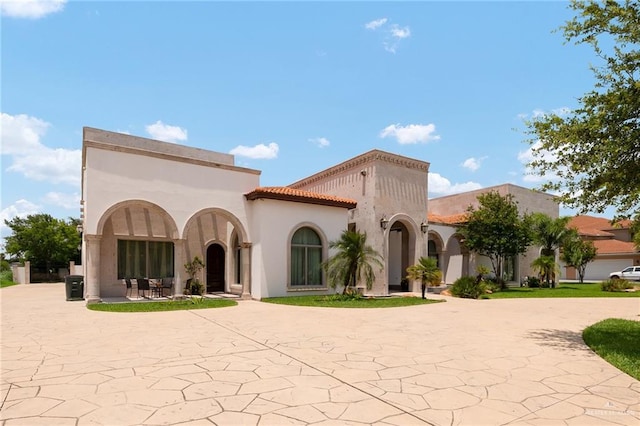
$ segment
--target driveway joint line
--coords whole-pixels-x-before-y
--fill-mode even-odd
[[[207,321],[257,344],[274,351],[281,355],[300,363],[307,367],[324,375],[332,378],[340,383],[359,391],[384,404],[392,407],[398,410],[402,413],[406,414],[428,425],[435,426],[435,425],[421,418],[415,414],[384,400],[377,396],[341,379],[319,369],[281,350],[277,349],[278,345],[270,347],[263,343],[244,334],[240,331],[229,327],[219,323],[214,320],[201,315],[195,311],[191,311],[191,313]],[[385,419],[381,419],[382,422]]]

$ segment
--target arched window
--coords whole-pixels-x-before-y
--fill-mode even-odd
[[[323,247],[321,240],[317,233],[312,229],[308,227],[304,227],[297,230],[292,237],[291,246],[291,286],[322,286],[322,272],[321,268]]]

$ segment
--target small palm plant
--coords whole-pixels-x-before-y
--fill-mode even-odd
[[[344,230],[338,240],[330,242],[329,248],[337,250],[336,254],[323,263],[323,267],[326,271],[328,284],[333,288],[340,286],[344,286],[343,295],[356,294],[356,286],[363,278],[367,289],[370,290],[375,279],[374,266],[383,267],[381,255],[366,243],[367,235],[356,231]]]
[[[200,257],[196,255],[193,260],[184,264],[185,270],[190,277],[190,288],[185,288],[185,292],[189,292],[189,294],[202,294],[203,286],[200,282],[199,278],[197,278],[198,273],[203,269],[205,265]]]
[[[551,255],[550,256],[544,255],[534,260],[531,264],[532,268],[538,271],[543,278],[545,282],[547,287],[554,287],[556,274],[559,273],[559,267],[555,261],[555,257]]]
[[[436,259],[427,257],[420,257],[418,263],[407,268],[407,279],[412,280],[417,280],[421,282],[422,294],[422,298],[425,299],[425,292],[427,284],[434,286],[440,285],[442,278],[442,273],[438,268]]]

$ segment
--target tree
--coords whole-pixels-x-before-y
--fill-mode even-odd
[[[632,0],[617,2],[612,0],[600,1],[581,1],[573,0],[570,6],[578,15],[559,28],[564,32],[565,42],[590,45],[598,57],[602,59],[603,65],[591,67],[595,76],[595,88],[578,99],[579,106],[568,113],[551,113],[526,122],[534,159],[528,164],[535,175],[556,175],[558,179],[549,181],[542,186],[542,190],[559,193],[559,199],[568,206],[579,208],[582,214],[592,210],[601,213],[610,206],[615,206],[617,217],[628,217],[640,214],[640,89],[640,3]]]
[[[531,243],[531,216],[526,214],[520,216],[518,211],[517,204],[510,193],[502,197],[496,190],[478,196],[480,208],[474,209],[471,205],[467,210],[469,214],[468,221],[460,226],[459,230],[464,239],[464,245],[471,251],[486,256],[490,259],[493,271],[501,287],[505,288],[505,282],[502,274],[504,261],[507,257],[513,257],[524,252]]]
[[[631,230],[632,238],[633,241],[637,250],[640,251],[640,214],[638,214],[635,218],[631,225],[630,230]]]
[[[533,266],[541,271],[548,286],[555,287],[555,279],[554,275],[558,268],[555,261],[556,250],[559,249],[569,233],[569,229],[566,227],[571,217],[562,217],[554,219],[543,213],[534,213],[532,216],[532,232],[533,242],[541,246],[541,256],[539,261],[534,261],[535,265],[532,263]]]
[[[375,275],[373,267],[377,266],[382,270],[382,256],[366,243],[367,237],[366,233],[344,230],[338,240],[330,242],[329,248],[334,249],[338,251],[322,265],[327,273],[327,281],[332,288],[339,286],[344,286],[343,294],[355,293],[356,285],[364,278],[367,290],[370,290],[375,279]]]
[[[594,260],[597,254],[597,250],[592,241],[586,241],[581,239],[576,229],[573,228],[563,244],[560,258],[567,266],[574,267],[578,274],[580,283],[583,283],[587,264]]]
[[[20,261],[30,261],[34,266],[45,267],[50,273],[54,267],[66,264],[71,260],[77,259],[79,252],[78,248],[81,242],[80,236],[77,231],[78,220],[70,217],[68,221],[54,218],[48,214],[34,214],[24,218],[16,217],[11,220],[5,220],[5,224],[12,230],[13,234],[5,238],[5,251]]]
[[[407,268],[407,279],[412,280],[417,280],[421,282],[422,296],[423,300],[425,297],[425,292],[427,283],[434,285],[440,284],[442,277],[442,273],[438,267],[436,259],[427,257],[420,257],[419,262],[418,263]]]

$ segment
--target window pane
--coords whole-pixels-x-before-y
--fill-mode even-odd
[[[118,240],[118,279],[129,278],[146,277],[146,241]]]
[[[310,228],[306,227],[304,228],[300,228],[294,235],[292,239],[292,244],[313,245],[321,245],[320,239],[316,232]]]
[[[293,246],[291,250],[291,285],[305,285],[305,270],[304,272],[305,257],[304,255],[305,251],[303,247],[297,247]]]
[[[322,249],[311,247],[307,249],[307,256],[308,254],[307,263],[308,270],[307,273],[307,285],[319,286],[322,285],[321,265],[322,259]]]
[[[173,265],[174,267],[174,255],[173,250],[174,246],[172,242],[149,242],[149,258],[150,268],[148,276],[153,278],[172,277],[174,276]]]

